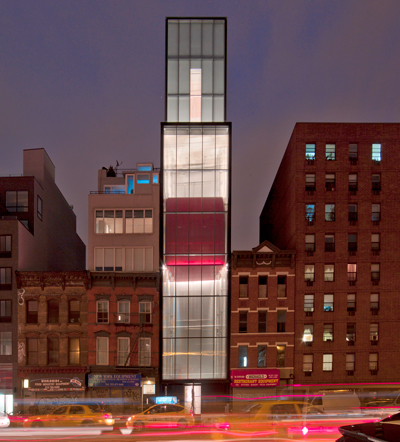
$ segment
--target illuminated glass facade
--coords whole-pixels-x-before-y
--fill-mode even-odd
[[[225,122],[226,72],[226,19],[167,19],[167,39],[166,58],[167,68],[166,91],[166,123],[162,123],[162,190],[163,229],[162,240],[163,286],[162,291],[163,313],[162,346],[163,355],[162,380],[227,379],[229,269],[227,264],[230,251],[230,123]]]

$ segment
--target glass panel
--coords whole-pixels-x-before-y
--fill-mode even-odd
[[[224,70],[225,66],[224,65],[224,60],[216,59],[214,61],[214,76],[213,93],[215,94],[219,94],[223,95],[225,91],[224,88],[224,80],[225,74]]]
[[[187,379],[188,363],[188,339],[176,339],[176,368],[175,379]]]
[[[225,29],[224,22],[220,21],[216,21],[214,24],[214,56],[222,57],[226,54],[224,54],[225,46]]]
[[[178,96],[168,96],[167,101],[167,121],[170,122],[177,122],[179,121],[178,114]]]
[[[213,24],[209,22],[205,21],[204,21],[202,25],[202,55],[205,56],[212,56],[213,54]]]
[[[197,338],[192,338],[188,340],[189,346],[189,363],[188,378],[195,379],[200,378],[201,366],[200,367],[201,359],[201,339]]]
[[[212,97],[203,95],[202,98],[202,119],[201,117],[202,122],[211,122],[213,121],[212,114],[212,110],[213,102]]]
[[[171,56],[178,56],[178,23],[169,21],[168,24],[168,55]]]
[[[190,26],[189,22],[184,22],[180,21],[179,26],[179,56],[189,56],[189,52],[190,32]]]
[[[188,122],[189,120],[189,97],[188,95],[186,96],[179,96],[179,122]]]
[[[104,270],[107,271],[113,271],[114,269],[114,249],[107,248],[105,249],[104,250]]]
[[[224,97],[222,96],[214,96],[213,115],[213,121],[217,122],[221,122],[225,121],[224,108]]]
[[[178,60],[174,60],[170,59],[168,61],[168,94],[178,94]]]
[[[164,133],[164,144],[163,148],[164,156],[163,160],[164,164],[164,169],[176,169],[176,147],[177,139],[175,131],[172,133]]]
[[[190,91],[189,68],[190,64],[188,59],[180,59],[179,62],[179,94],[185,94],[189,95]]]
[[[143,248],[134,248],[134,270],[137,271],[142,271],[144,270],[143,253]]]
[[[200,56],[201,54],[201,22],[199,21],[197,22],[192,22],[191,25],[191,40],[190,38],[191,46],[191,56]]]
[[[213,61],[208,59],[203,59],[202,62],[202,93],[205,94],[212,94],[213,92]]]

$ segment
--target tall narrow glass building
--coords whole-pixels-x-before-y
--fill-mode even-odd
[[[200,396],[227,393],[229,316],[229,274],[228,261],[230,253],[231,126],[226,120],[226,18],[166,18],[166,94],[165,123],[161,124],[162,152],[162,210],[163,214],[162,241],[163,284],[162,289],[162,376],[163,394],[174,395],[182,398],[193,407],[195,412],[200,412]]]

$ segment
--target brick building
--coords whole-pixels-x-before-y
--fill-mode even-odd
[[[263,243],[249,251],[233,251],[231,260],[232,274],[231,319],[230,360],[232,394],[236,397],[249,397],[271,395],[286,391],[286,387],[292,385],[294,361],[294,341],[295,263],[295,251],[281,250],[267,241]],[[279,381],[271,382],[266,389],[261,382],[256,382],[257,387],[240,387],[235,385],[234,377],[242,373],[270,377]]]
[[[295,127],[260,218],[260,240],[269,240],[280,247],[296,250],[295,350],[294,383],[303,385],[368,383],[373,390],[387,383],[400,382],[400,344],[394,337],[400,329],[398,314],[400,303],[399,283],[400,277],[400,257],[397,247],[400,243],[400,230],[398,221],[400,214],[400,124],[298,123]]]

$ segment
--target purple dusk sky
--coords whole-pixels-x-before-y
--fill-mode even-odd
[[[127,169],[134,168],[137,162],[153,162],[156,167],[160,166],[160,122],[164,120],[164,82],[165,16],[226,16],[228,20],[228,73],[227,120],[232,122],[233,142],[232,206],[232,250],[249,249],[258,245],[258,219],[294,126],[296,122],[400,122],[400,2],[387,0],[304,1],[300,0],[210,0],[76,0],[23,1],[1,0],[0,9],[0,175],[22,174],[22,149],[45,147],[56,168],[56,183],[76,213],[79,236],[87,243],[87,201],[89,192],[97,189],[97,170],[103,166],[115,165],[117,159]]]

